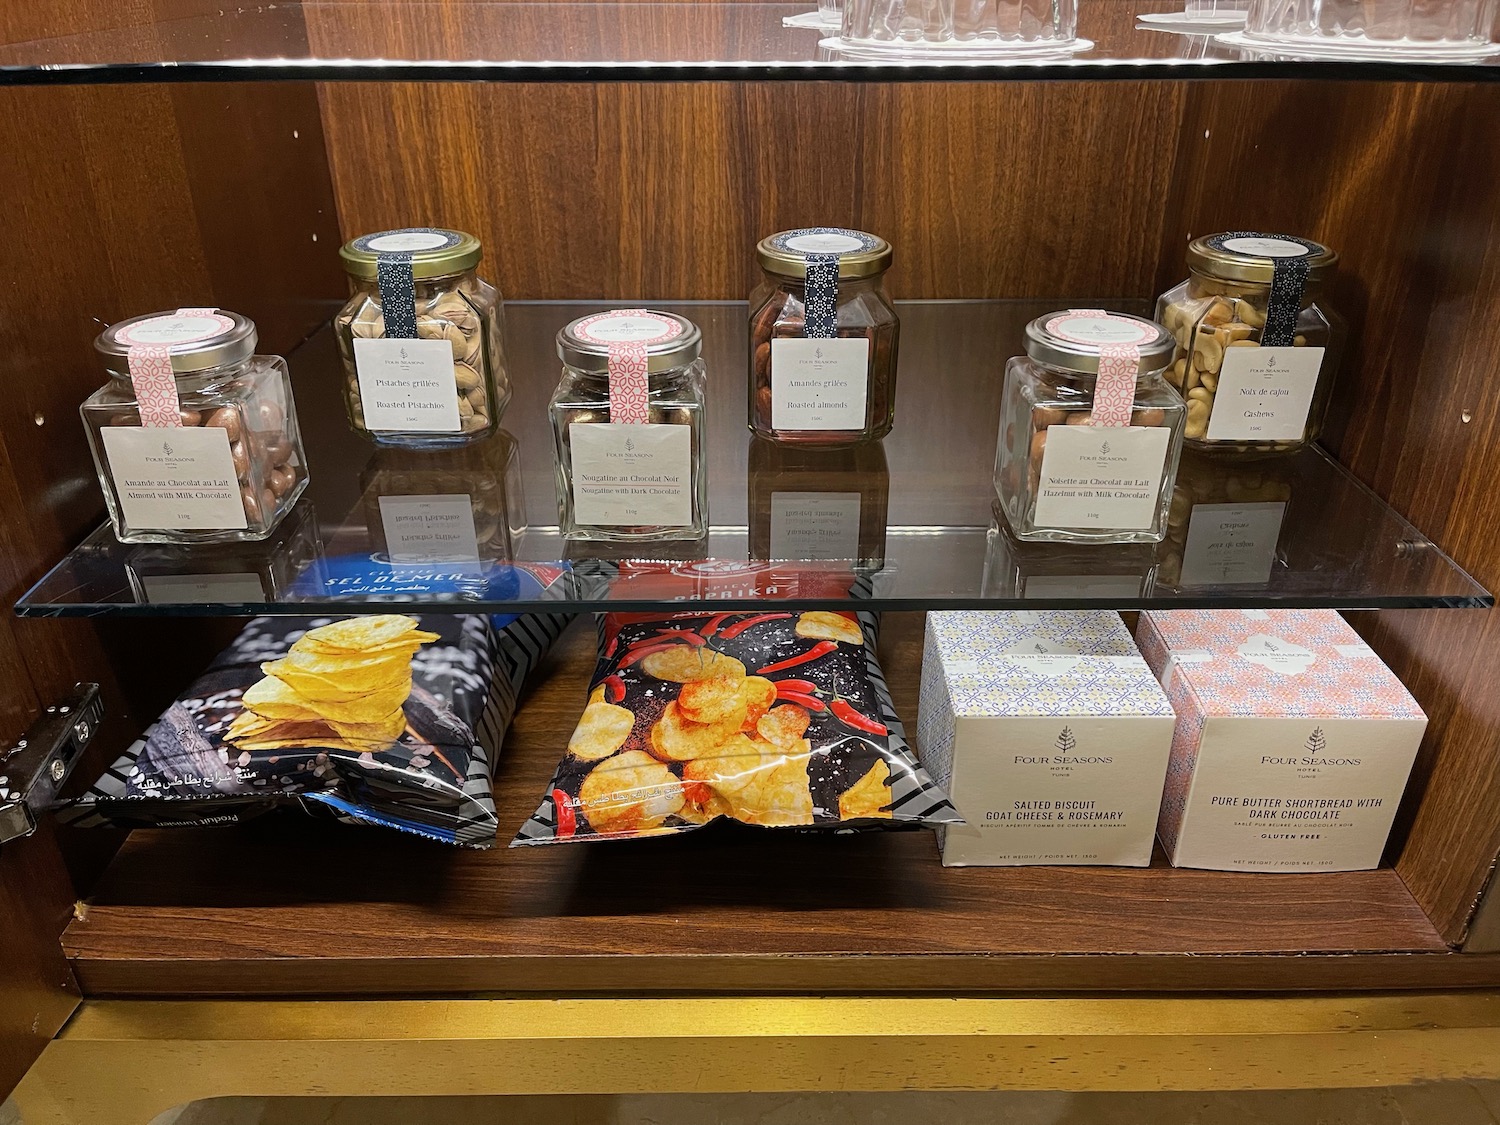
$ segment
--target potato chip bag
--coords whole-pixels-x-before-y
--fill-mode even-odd
[[[512,846],[657,835],[690,830],[722,818],[766,827],[801,828],[900,827],[962,822],[948,799],[916,761],[906,742],[875,656],[876,615],[824,611],[768,611],[730,613],[612,614],[600,616],[600,653],[587,703],[538,811],[523,825]]]
[[[236,823],[281,806],[351,822],[380,825],[450,843],[488,847],[497,831],[490,772],[526,677],[568,623],[567,616],[391,615],[351,617],[266,617],[254,619],[207,670],[90,790],[60,814],[73,823],[138,827]]]

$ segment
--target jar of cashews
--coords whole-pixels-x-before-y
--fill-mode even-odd
[[[1156,318],[1175,336],[1177,347],[1165,378],[1187,400],[1186,444],[1197,450],[1261,454],[1295,451],[1314,439],[1320,431],[1344,334],[1342,323],[1321,300],[1337,263],[1337,253],[1319,243],[1289,235],[1252,232],[1228,232],[1196,239],[1187,247],[1189,278],[1160,297]]]
[[[379,444],[408,446],[454,446],[480,440],[493,433],[511,394],[504,358],[500,293],[475,273],[483,252],[478,238],[462,232],[437,228],[406,228],[358,237],[341,248],[341,257],[352,284],[353,295],[334,321],[345,374],[344,391],[351,427]]]

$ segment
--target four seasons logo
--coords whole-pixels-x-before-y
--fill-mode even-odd
[[[1070,727],[1064,725],[1054,744],[1055,748],[1062,753],[1069,753],[1077,748],[1077,740]]]
[[[1305,748],[1308,753],[1315,755],[1321,753],[1327,749],[1327,740],[1322,727],[1315,727],[1309,736],[1305,744]]]
[[[1101,446],[1101,454],[1108,455],[1111,451],[1111,447],[1107,440]]]

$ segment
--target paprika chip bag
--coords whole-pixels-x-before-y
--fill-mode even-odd
[[[511,846],[606,838],[631,838],[685,831],[721,818],[769,827],[854,827],[934,825],[962,820],[909,750],[875,656],[875,615],[823,611],[734,613],[612,614],[600,617],[601,649],[588,702],[541,805]]]

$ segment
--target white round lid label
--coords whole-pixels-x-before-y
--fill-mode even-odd
[[[865,248],[864,243],[857,238],[839,233],[813,233],[798,235],[786,240],[785,245],[787,249],[808,254],[844,254],[857,252]]]
[[[364,249],[380,253],[415,252],[442,248],[455,243],[451,236],[433,231],[397,231],[371,237],[364,241]]]
[[[596,343],[652,343],[670,339],[681,334],[683,326],[676,320],[650,312],[633,310],[600,314],[580,322],[573,328],[573,334],[581,341]]]
[[[131,346],[173,346],[195,343],[222,335],[234,328],[234,322],[223,314],[207,312],[171,314],[150,318],[123,328],[116,337],[121,343]]]
[[[1310,252],[1310,248],[1298,242],[1272,236],[1240,236],[1226,239],[1221,243],[1224,250],[1249,256],[1280,258],[1307,256]]]
[[[1075,343],[1094,345],[1143,345],[1155,340],[1158,334],[1154,325],[1115,315],[1091,316],[1065,314],[1048,320],[1045,331],[1056,337]]]

